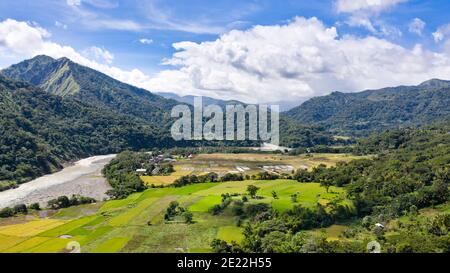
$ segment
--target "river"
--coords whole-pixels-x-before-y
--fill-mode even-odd
[[[106,155],[104,156],[95,156],[78,161],[56,173],[44,176],[23,184],[18,188],[0,192],[0,208],[12,206],[23,203],[28,205],[34,203],[40,203],[44,208],[49,200],[65,195],[69,197],[73,195],[78,195],[95,198],[100,201],[107,198],[106,192],[111,188],[102,175],[101,171],[105,165],[109,163],[116,155]]]

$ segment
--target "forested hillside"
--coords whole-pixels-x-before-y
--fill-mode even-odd
[[[172,108],[177,102],[153,94],[147,91],[118,81],[102,73],[84,66],[77,64],[66,58],[56,60],[47,56],[38,56],[32,59],[24,61],[1,71],[2,74],[10,78],[17,80],[25,81],[41,88],[49,93],[63,97],[72,97],[85,103],[98,107],[103,107],[108,108],[112,111],[142,119],[146,123],[158,124],[157,126],[169,125],[170,113]]]
[[[382,252],[411,253],[449,252],[450,246],[450,214],[448,214],[450,175],[450,125],[446,122],[416,130],[402,130],[383,134],[366,139],[358,145],[362,152],[380,151],[374,159],[357,160],[347,163],[340,163],[335,167],[318,166],[312,170],[298,170],[293,178],[302,183],[320,182],[326,188],[333,186],[342,187],[348,192],[347,197],[353,201],[355,207],[354,216],[332,201],[324,207],[319,202],[316,209],[312,210],[299,206],[287,212],[279,213],[273,210],[267,210],[255,216],[244,228],[245,238],[240,245],[232,245],[216,240],[212,245],[217,252],[247,252],[304,253],[367,252],[367,242],[375,240],[380,243]],[[341,236],[332,240],[327,240],[327,236],[304,232],[317,228],[325,228],[338,222],[351,224]]]
[[[66,58],[56,60],[47,56],[37,56],[32,59],[24,61],[1,71],[7,77],[28,82],[52,94],[64,97],[69,97],[94,106],[107,108],[111,111],[141,119],[143,124],[150,124],[169,132],[173,119],[170,119],[170,112],[173,106],[179,103],[193,104],[193,96],[181,97],[171,94],[165,94],[167,99],[142,89],[120,82],[97,71],[77,64]],[[294,147],[309,147],[317,145],[325,145],[334,143],[333,135],[320,127],[301,124],[291,119],[281,116],[280,121],[280,136],[282,145]],[[205,97],[204,105],[217,104],[223,107],[228,104],[242,104],[242,102],[217,100]],[[221,145],[236,145],[236,143],[224,143]]]
[[[404,86],[367,91],[359,93],[347,93],[335,92],[327,96],[314,98],[287,112],[286,115],[301,123],[321,125],[338,135],[366,136],[373,132],[381,132],[385,130],[411,126],[429,124],[450,116],[450,81],[430,80],[418,86]]]
[[[70,98],[64,98],[50,94],[23,82],[13,81],[0,75],[0,142],[0,181],[11,180],[23,182],[52,171],[61,167],[61,163],[66,160],[72,160],[92,155],[114,153],[127,149],[135,150],[157,146],[161,147],[173,145],[173,140],[159,129],[148,124],[142,124],[140,120],[124,115],[120,115],[104,108],[95,107]]]

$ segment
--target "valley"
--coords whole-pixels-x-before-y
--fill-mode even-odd
[[[333,186],[328,192],[318,183],[299,183],[293,180],[282,179],[269,181],[251,180],[221,183],[208,183],[185,186],[180,188],[170,187],[170,183],[161,183],[167,187],[150,189],[140,193],[135,193],[124,199],[100,202],[53,211],[30,212],[27,216],[18,216],[14,218],[0,220],[0,252],[62,252],[69,242],[75,241],[81,244],[83,252],[211,252],[211,242],[217,238],[230,242],[242,242],[244,222],[238,225],[240,217],[236,215],[231,205],[218,215],[212,215],[211,209],[222,202],[224,194],[232,195],[232,200],[239,201],[246,195],[249,200],[246,205],[266,204],[281,212],[291,209],[297,204],[313,210],[318,202],[326,207],[329,202],[338,200],[340,204],[352,208],[352,202],[346,199],[345,190]],[[293,156],[266,154],[199,154],[190,159],[185,159],[175,163],[175,169],[190,167],[190,171],[181,173],[177,171],[167,179],[175,179],[182,175],[199,174],[211,171],[234,172],[239,165],[246,165],[253,169],[249,173],[257,173],[260,164],[272,165],[291,164],[297,167],[311,168],[324,163],[332,166],[339,162],[345,162],[359,157],[344,155],[319,154],[308,156]],[[54,197],[80,187],[84,190],[96,188],[97,192],[103,189],[93,177],[114,155],[103,157],[94,157],[80,161],[58,173],[38,179],[22,186],[39,189],[27,198],[35,198],[39,192],[52,193],[54,188],[65,185],[66,192],[59,191]],[[181,205],[193,213],[193,224],[187,224],[180,222],[166,222],[163,217],[167,207],[172,201],[176,201]],[[7,201],[6,197],[10,196],[12,200],[26,200],[13,195],[23,192],[18,189],[4,192],[2,203]],[[248,185],[253,185],[259,188],[258,199],[252,199],[247,192]],[[163,178],[150,176],[142,180]],[[294,203],[291,197],[299,194]],[[213,164],[214,168],[203,168]],[[275,190],[277,197],[272,197]],[[157,183],[152,180],[151,184]]]
[[[0,252],[62,252],[70,241],[76,241],[81,244],[83,252],[143,252],[150,253],[161,252],[165,253],[178,252],[212,252],[210,245],[213,239],[219,238],[231,243],[232,241],[241,242],[243,229],[236,225],[237,217],[229,210],[224,211],[221,215],[215,216],[208,211],[215,205],[220,204],[222,194],[226,193],[237,194],[236,199],[240,199],[246,192],[247,185],[253,184],[261,188],[261,200],[250,200],[250,204],[262,202],[271,204],[278,210],[283,211],[293,207],[289,197],[294,193],[300,192],[298,203],[307,207],[314,207],[317,201],[325,204],[334,198],[342,198],[345,193],[341,190],[333,187],[329,194],[317,184],[302,184],[293,181],[277,180],[275,181],[258,181],[230,182],[221,184],[211,183],[188,186],[181,188],[150,189],[142,193],[134,194],[125,199],[96,204],[64,209],[49,218],[40,218],[36,216],[27,216],[23,223],[9,225],[5,225],[5,221],[0,221]],[[177,201],[182,205],[187,207],[194,215],[192,224],[176,223],[165,223],[163,217],[168,204],[173,201]],[[270,194],[274,190],[278,192],[280,199],[274,200]]]
[[[171,96],[167,99],[147,91],[118,81],[106,75],[65,58],[55,59],[42,55],[2,70],[0,76],[0,253],[51,253],[70,252],[69,246],[80,245],[83,253],[205,253],[367,253],[367,243],[377,240],[385,253],[426,252],[448,252],[450,223],[449,204],[450,164],[449,81],[431,80],[417,86],[403,86],[350,94],[335,92],[330,95],[311,99],[280,116],[280,146],[256,148],[262,144],[236,141],[175,141],[170,135],[170,108],[179,103],[190,103],[190,97]],[[224,107],[227,101],[211,100]]]

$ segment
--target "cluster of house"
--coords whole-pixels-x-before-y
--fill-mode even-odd
[[[158,175],[160,171],[160,169],[159,165],[163,163],[174,163],[178,161],[170,156],[166,156],[162,154],[161,154],[154,156],[150,159],[148,163],[151,164],[155,165],[155,167],[150,173],[150,170],[144,168],[138,169],[134,172],[139,175],[143,176],[144,175]],[[186,158],[191,159],[194,155],[190,155]],[[141,164],[144,165],[146,164]]]

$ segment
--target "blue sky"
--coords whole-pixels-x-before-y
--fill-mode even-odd
[[[102,71],[121,80],[155,91],[170,91],[182,94],[198,94],[255,101],[299,100],[332,92],[333,88],[346,91],[356,91],[366,88],[375,88],[393,84],[413,84],[432,76],[441,77],[446,76],[450,47],[446,37],[450,35],[450,1],[394,0],[325,0],[312,1],[292,0],[281,1],[273,0],[218,0],[214,1],[196,0],[185,1],[181,0],[43,0],[39,1],[23,0],[1,0],[0,5],[0,22],[4,23],[0,30],[10,40],[0,38],[0,67],[4,67],[38,53],[47,53],[54,56],[67,55],[76,61]],[[398,55],[403,56],[403,63],[417,69],[401,69],[390,72],[400,76],[376,75],[378,71],[364,71],[366,66],[385,66],[392,71],[392,64],[388,61]],[[355,60],[343,62],[343,70],[337,70],[340,65],[329,60],[341,52],[345,60],[358,56]],[[272,71],[271,62],[287,59],[286,72],[282,68]],[[240,63],[227,58],[241,54],[242,47],[247,50]],[[326,36],[335,30],[336,36],[326,40],[326,47],[320,37],[321,30]],[[361,52],[359,47],[376,44],[378,49]],[[38,37],[31,39],[27,31],[39,30]],[[301,36],[315,35],[314,41],[304,42]],[[291,43],[289,34],[283,30],[283,25],[295,35]],[[35,44],[40,51],[26,48],[26,43]],[[424,63],[434,54],[441,54],[429,63]],[[428,65],[436,66],[426,71],[422,68]],[[189,42],[179,45],[175,50],[174,43]],[[259,34],[258,26],[265,26]],[[277,42],[279,31],[282,42]],[[202,42],[215,43],[203,46]],[[369,43],[366,38],[376,39]],[[310,20],[314,16],[319,22]],[[355,76],[357,80],[346,79]],[[262,96],[255,98],[255,92]],[[367,58],[366,63],[359,60]],[[204,72],[205,65],[210,68]],[[286,48],[288,53],[281,52]],[[381,58],[373,59],[374,55]]]

